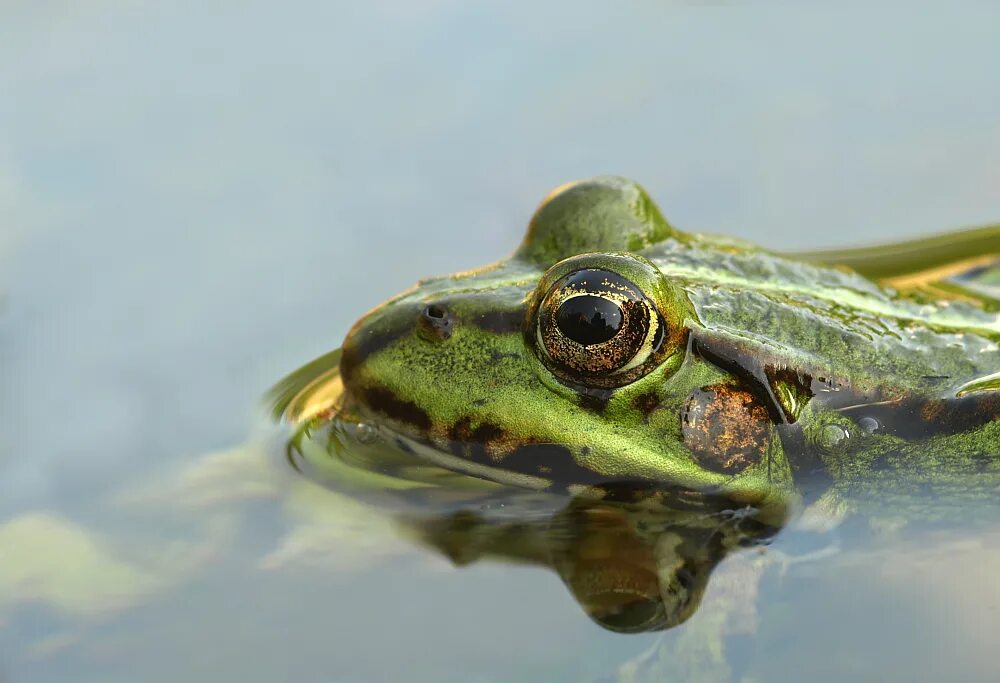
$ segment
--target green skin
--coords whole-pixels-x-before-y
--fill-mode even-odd
[[[994,499],[1000,483],[1000,302],[989,294],[996,267],[982,267],[984,253],[1000,259],[1000,230],[987,229],[957,237],[968,253],[947,255],[951,264],[961,255],[977,255],[979,289],[942,277],[931,294],[926,286],[893,291],[859,273],[899,276],[907,270],[887,257],[866,261],[862,251],[785,256],[730,239],[683,233],[671,227],[640,185],[607,176],[564,186],[549,195],[534,215],[523,243],[512,257],[479,270],[426,280],[368,313],[352,328],[343,345],[339,371],[346,393],[337,417],[373,426],[386,441],[451,469],[505,484],[608,500],[655,498],[683,508],[708,505],[711,501],[752,506],[782,519],[788,507],[835,492],[856,498],[938,493],[943,499]],[[538,330],[547,294],[560,278],[582,268],[603,268],[633,283],[658,314],[663,334],[649,358],[630,374],[593,372],[584,376],[555,362]],[[735,403],[712,403],[721,388],[739,398]],[[938,261],[918,264],[923,271],[946,265]],[[701,423],[691,416],[707,410]]]

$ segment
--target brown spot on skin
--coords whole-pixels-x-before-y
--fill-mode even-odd
[[[639,394],[633,401],[633,405],[644,415],[648,417],[660,404],[660,397],[654,392],[648,392],[650,393]]]
[[[767,410],[750,391],[733,386],[720,384],[701,388],[693,392],[686,402],[681,418],[684,442],[700,465],[711,471],[730,474],[737,473],[762,460],[771,440],[772,426]]]

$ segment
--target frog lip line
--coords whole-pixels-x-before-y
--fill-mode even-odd
[[[378,430],[384,433],[384,437],[388,442],[406,452],[411,452],[420,458],[449,470],[461,472],[492,481],[499,481],[535,490],[545,490],[551,487],[552,482],[543,478],[490,466],[451,454],[424,440],[413,438],[379,424]]]
[[[413,437],[380,423],[376,423],[375,428],[379,439],[394,448],[452,472],[457,472],[506,485],[513,485],[528,489],[559,494],[567,493],[574,496],[599,497],[609,501],[624,502],[636,502],[644,498],[641,493],[661,493],[667,496],[673,506],[693,511],[722,512],[731,508],[728,501],[712,492],[672,486],[665,482],[624,480],[605,478],[589,486],[542,477],[473,461],[440,448],[427,439]],[[596,491],[600,491],[602,495],[595,496]],[[534,444],[542,447],[548,444]]]
[[[567,447],[555,442],[525,443],[515,450],[514,458],[519,453],[524,456],[523,462],[536,462],[549,472],[538,475],[507,466],[501,461],[495,464],[473,457],[461,448],[468,443],[458,440],[446,440],[451,447],[443,446],[425,434],[413,435],[390,426],[384,422],[384,416],[348,391],[352,398],[346,402],[354,410],[344,410],[330,418],[355,428],[363,424],[373,428],[377,438],[388,446],[448,470],[507,485],[513,485],[529,489],[623,502],[637,502],[651,497],[664,496],[676,507],[692,510],[723,510],[729,503],[712,487],[697,489],[648,478],[619,478],[585,470],[574,463]]]

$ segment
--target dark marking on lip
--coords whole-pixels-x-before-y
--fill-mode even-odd
[[[470,416],[465,416],[457,421],[449,430],[449,451],[457,457],[462,457],[481,464],[496,465],[490,455],[490,446],[503,440],[505,436],[505,430],[489,422],[484,422],[473,428]]]
[[[452,442],[461,442],[465,441],[465,436],[471,428],[471,417],[466,416],[459,419],[449,430],[449,437]]]
[[[473,431],[471,437],[473,441],[484,443],[490,443],[494,441],[502,439],[506,433],[502,428],[490,423],[482,423]]]
[[[607,476],[580,466],[574,458],[570,449],[566,445],[547,443],[523,444],[502,459],[501,466],[506,469],[523,473],[542,476],[563,487],[572,484],[597,484],[608,479]]]
[[[521,332],[527,307],[521,306],[514,309],[499,310],[482,313],[469,319],[470,323],[483,330],[496,334],[507,334]]]
[[[636,479],[620,479],[603,482],[599,487],[604,493],[602,500],[611,502],[628,503],[636,503],[659,497],[663,492],[663,487],[658,488],[648,480]]]
[[[423,431],[428,431],[432,425],[429,415],[414,402],[401,399],[387,389],[376,387],[365,390],[363,397],[365,403],[372,409],[385,415],[391,419],[411,425]]]

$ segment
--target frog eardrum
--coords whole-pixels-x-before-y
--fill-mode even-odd
[[[677,323],[671,328],[653,297],[664,288],[662,275],[642,259],[632,254],[583,254],[557,263],[542,279],[536,291],[526,334],[544,365],[561,380],[593,388],[611,389],[628,384],[645,375],[677,347],[676,338],[683,331]]]

